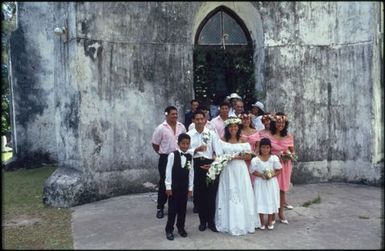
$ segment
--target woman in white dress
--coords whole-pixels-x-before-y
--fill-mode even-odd
[[[264,230],[265,228],[264,214],[268,214],[268,229],[271,230],[274,228],[273,217],[273,213],[278,213],[278,209],[280,206],[280,194],[278,181],[276,177],[282,169],[278,156],[271,154],[271,141],[267,138],[262,138],[260,142],[259,156],[252,159],[250,167],[250,173],[257,177],[254,181],[254,186],[255,208],[260,217],[256,216],[256,223],[260,222],[259,228]]]
[[[219,179],[219,183],[216,201],[215,222],[217,230],[221,232],[226,232],[232,235],[242,235],[255,232],[255,211],[253,190],[247,166],[245,160],[250,160],[251,156],[249,155],[237,155],[237,153],[246,152],[251,152],[250,144],[241,140],[239,126],[242,122],[239,118],[231,117],[225,121],[225,134],[221,142],[224,154],[232,154],[236,155],[224,168],[220,174]]]

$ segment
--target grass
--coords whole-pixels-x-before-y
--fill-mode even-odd
[[[312,204],[320,204],[321,202],[321,198],[319,194],[317,197],[310,201],[305,202],[302,206],[305,207],[307,207],[311,205]]]
[[[47,166],[41,168],[8,172],[3,172],[3,185],[2,189],[3,195],[3,209],[2,214],[3,218],[2,233],[2,249],[73,249],[73,242],[71,232],[71,209],[61,208],[53,208],[45,206],[42,202],[43,185],[45,181],[56,168],[55,166]]]
[[[12,159],[12,153],[13,155],[12,151],[8,152],[2,152],[1,157],[2,162],[4,162],[10,159],[11,157]]]

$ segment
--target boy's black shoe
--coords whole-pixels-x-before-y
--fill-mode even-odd
[[[158,209],[157,212],[156,217],[159,218],[163,218],[164,216],[164,214],[163,209]]]
[[[218,232],[218,231],[215,225],[208,225],[208,228],[214,232]]]
[[[178,232],[181,237],[187,237],[187,232],[183,229],[178,229]]]
[[[206,227],[205,225],[199,225],[199,229],[198,227],[199,231],[205,231]]]
[[[174,236],[172,232],[166,232],[166,238],[169,240],[174,240]]]

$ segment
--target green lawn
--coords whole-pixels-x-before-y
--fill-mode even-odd
[[[71,232],[71,209],[46,207],[42,202],[42,197],[43,185],[45,181],[56,168],[55,166],[48,166],[35,169],[23,170],[2,173],[3,185],[2,189],[3,195],[3,209],[2,214],[3,218],[2,227],[2,249],[73,249],[73,242]]]

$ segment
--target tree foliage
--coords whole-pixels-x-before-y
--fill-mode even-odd
[[[1,111],[2,109],[1,118],[1,134],[3,135],[11,131],[10,124],[10,97],[8,75],[8,54],[9,38],[10,34],[16,27],[16,20],[15,16],[16,10],[16,2],[2,2],[1,23],[2,32],[2,36],[1,69],[1,80],[2,84],[1,86],[2,90],[1,103]]]
[[[215,101],[220,102],[228,95],[234,92],[238,94],[242,97],[245,104],[245,108],[250,108],[250,105],[255,102],[258,94],[255,89],[254,65],[253,60],[253,49],[247,46],[227,46],[225,50],[221,47],[209,46],[196,46],[194,50],[194,77],[195,99],[203,100],[210,98],[216,103]]]

